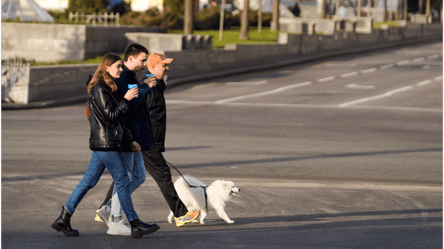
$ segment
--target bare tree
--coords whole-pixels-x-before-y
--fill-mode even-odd
[[[193,34],[193,0],[185,0],[185,5],[184,24],[184,34]]]
[[[387,20],[387,0],[383,0],[383,22],[386,22]]]
[[[244,4],[242,12],[241,21],[241,26],[240,37],[238,38],[246,40],[249,39],[248,32],[248,24],[249,6],[249,0],[244,0]]]
[[[407,21],[407,14],[408,6],[407,2],[409,1],[405,0],[402,2],[404,3],[403,6],[403,19]]]
[[[425,14],[426,16],[430,16],[430,11],[431,5],[430,0],[426,0],[426,7]]]
[[[271,31],[279,31],[279,10],[280,0],[273,0],[273,5],[272,22]]]

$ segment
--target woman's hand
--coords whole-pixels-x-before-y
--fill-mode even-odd
[[[141,151],[141,148],[139,144],[135,141],[134,140],[131,144],[131,147],[133,151],[137,151],[137,152]]]
[[[126,99],[129,101],[133,99],[134,98],[138,97],[139,91],[138,87],[134,87],[136,88],[133,88],[127,91],[124,97]]]
[[[147,85],[151,88],[155,86],[156,86],[157,82],[156,77],[154,76],[153,76],[146,78],[144,81],[144,83],[149,84]]]

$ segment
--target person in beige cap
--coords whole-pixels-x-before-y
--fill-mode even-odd
[[[150,93],[147,98],[147,104],[150,110],[150,114],[153,124],[154,142],[155,150],[144,151],[143,154],[144,163],[146,171],[154,178],[170,208],[174,215],[176,224],[179,227],[197,218],[201,212],[197,211],[188,211],[186,207],[180,199],[174,187],[170,169],[165,160],[162,153],[165,151],[166,117],[166,106],[164,94],[167,85],[165,81],[166,73],[169,69],[168,65],[173,62],[173,58],[166,58],[161,54],[153,53],[148,57],[147,64],[147,69],[154,75],[144,80],[147,81],[152,77],[156,78],[156,82],[152,88]]]
[[[146,98],[146,103],[150,114],[154,137],[154,149],[141,151],[146,171],[151,175],[158,185],[163,195],[175,217],[176,226],[180,227],[196,219],[200,215],[200,211],[189,211],[180,199],[174,187],[170,170],[162,154],[165,150],[166,116],[166,106],[164,94],[166,87],[165,77],[168,70],[168,65],[174,60],[170,58],[166,58],[160,54],[152,53],[147,60],[147,67],[151,74],[147,74],[143,82],[147,84],[151,87],[151,91]],[[108,203],[110,196],[109,194],[105,199],[104,203]],[[155,82],[151,84],[154,80]]]

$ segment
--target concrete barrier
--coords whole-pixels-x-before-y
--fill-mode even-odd
[[[324,35],[333,35],[335,31],[355,32],[360,33],[371,33],[373,29],[373,22],[371,18],[363,17],[334,17],[334,19],[303,18],[295,18],[283,17],[279,19],[281,31],[286,32],[300,34],[307,34],[311,35],[315,33],[320,33]]]
[[[180,51],[184,50],[205,49],[211,49],[212,36],[206,35],[193,35],[171,34],[144,33],[139,32],[140,33],[126,33],[125,35],[128,39],[129,43],[138,43],[144,46],[151,52],[164,54],[166,50],[167,51]]]
[[[67,60],[71,61],[76,60],[82,60],[109,52],[122,52],[128,44],[128,40],[125,36],[125,33],[132,32],[166,32],[166,28],[160,27],[102,26],[80,25],[46,24],[38,23],[2,23],[2,51],[1,56],[2,60],[16,58],[22,58],[26,60],[34,60],[39,62]]]
[[[442,40],[442,25],[438,23],[427,25],[409,24],[404,28],[398,28],[390,27],[386,30],[373,30],[371,34],[341,32],[337,32],[332,35],[314,35],[279,33],[277,43],[267,44],[229,44],[223,49],[187,49],[179,51],[164,51],[165,56],[176,59],[171,65],[168,73],[170,86],[192,81],[224,76],[256,70],[262,70],[272,67],[278,67],[325,57],[379,49],[383,47],[394,46],[415,42],[424,42],[432,40]],[[29,89],[29,102],[42,101],[49,101],[78,98],[86,95],[86,81],[89,74],[93,74],[98,65],[70,65],[68,66],[55,66],[31,67]]]

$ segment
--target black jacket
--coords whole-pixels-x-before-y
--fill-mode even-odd
[[[165,80],[157,80],[156,86],[152,88],[150,93],[147,98],[147,104],[150,110],[150,114],[153,126],[155,149],[161,152],[165,152],[165,148],[166,122],[166,105],[165,101],[164,92],[167,86]]]
[[[88,94],[88,104],[90,112],[89,116],[91,129],[90,138],[90,149],[96,151],[120,151],[123,137],[125,132],[126,139],[129,144],[134,140],[129,130],[124,128],[123,121],[123,115],[129,108],[129,104],[127,100],[119,96],[118,92],[112,93],[110,88],[105,82],[101,81],[92,90],[91,94]]]
[[[147,95],[152,91],[147,84],[139,84],[137,80],[136,75],[133,71],[131,71],[124,65],[122,65],[123,71],[120,75],[120,77],[114,80],[118,87],[118,92],[120,92],[121,96],[124,96],[128,90],[128,84],[138,84],[139,86],[139,93],[138,97],[133,99],[129,102],[130,108],[128,112],[124,115],[125,126],[129,129],[134,137],[135,141],[140,145],[141,151],[154,150],[153,131],[151,121],[149,114],[149,110],[146,103],[146,99]],[[123,149],[123,151],[132,151],[129,147],[128,149],[125,142]]]

